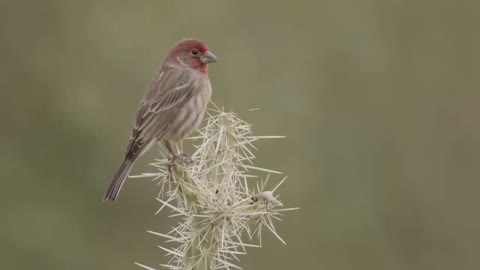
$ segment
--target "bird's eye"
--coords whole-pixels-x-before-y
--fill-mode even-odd
[[[193,49],[191,53],[193,53],[191,54],[195,56],[198,55],[199,51],[197,49]]]

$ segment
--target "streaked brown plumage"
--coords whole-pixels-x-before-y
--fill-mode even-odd
[[[107,201],[115,201],[129,171],[136,159],[154,143],[159,141],[165,144],[173,159],[178,154],[173,151],[172,144],[182,140],[194,129],[199,125],[203,118],[204,113],[211,96],[211,85],[207,73],[207,64],[217,61],[214,54],[210,52],[204,43],[196,39],[186,39],[179,42],[171,50],[148,87],[138,110],[124,159],[104,197]]]

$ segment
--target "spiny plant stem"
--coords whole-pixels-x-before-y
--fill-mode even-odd
[[[282,216],[284,211],[292,210],[296,208],[285,209],[273,194],[283,180],[271,191],[265,190],[270,174],[278,172],[253,166],[251,161],[254,159],[252,142],[264,137],[254,136],[249,124],[239,119],[236,114],[218,111],[213,115],[209,115],[206,127],[201,130],[198,137],[201,141],[192,157],[196,162],[188,166],[174,165],[166,166],[167,161],[163,159],[151,164],[160,170],[155,176],[162,187],[158,200],[162,203],[162,208],[167,207],[180,219],[178,225],[167,234],[152,232],[151,233],[162,237],[175,245],[171,248],[161,247],[171,258],[168,264],[162,265],[168,269],[187,270],[239,269],[231,260],[238,260],[238,254],[246,254],[246,247],[255,246],[244,242],[245,237],[251,241],[255,235],[261,242],[261,232],[266,228],[274,234],[281,242],[285,243],[276,232],[273,221]],[[255,180],[256,173],[268,172],[266,181]],[[141,267],[151,270],[152,268],[137,263]],[[144,176],[152,177],[152,173]],[[276,135],[268,138],[277,138]]]
[[[198,216],[196,214],[202,211],[199,202],[198,197],[194,191],[195,187],[193,182],[186,171],[181,167],[173,165],[172,175],[175,180],[182,181],[191,186],[187,188],[184,186],[178,185],[178,193],[184,196],[184,201],[187,208],[191,210],[194,215],[192,220],[193,222],[193,228],[196,235],[193,236],[192,242],[188,249],[187,253],[188,255],[184,257],[184,261],[185,269],[203,270],[207,270],[211,269],[212,262],[211,257],[216,255],[215,243],[211,240],[212,230],[210,230],[205,220]]]

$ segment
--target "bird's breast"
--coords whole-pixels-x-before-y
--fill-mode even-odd
[[[163,138],[167,140],[177,141],[181,140],[188,136],[192,131],[198,127],[203,119],[204,114],[212,93],[211,85],[208,79],[206,80],[200,80],[196,82],[199,83],[195,86],[195,90],[193,96],[181,106],[177,110],[175,117],[172,120]]]

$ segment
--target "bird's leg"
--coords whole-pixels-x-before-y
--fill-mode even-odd
[[[171,143],[167,141],[165,141],[164,144],[167,149],[167,150],[169,154],[168,161],[168,166],[167,164],[168,170],[171,174],[172,173],[172,169],[175,164],[176,158],[176,154],[173,149]]]
[[[178,143],[175,143],[176,153],[182,153],[183,147],[181,148]]]
[[[178,151],[178,145],[175,144],[175,148],[177,148],[177,153],[174,149],[172,145],[169,141],[165,141],[165,145],[170,155],[169,159],[169,163],[173,164],[178,160],[179,160],[185,165],[189,165],[193,163],[192,159],[189,156]]]
[[[174,163],[174,162],[178,156],[176,152],[174,150],[170,142],[169,141],[165,141],[164,143],[169,153],[169,157],[168,159],[170,163]]]

